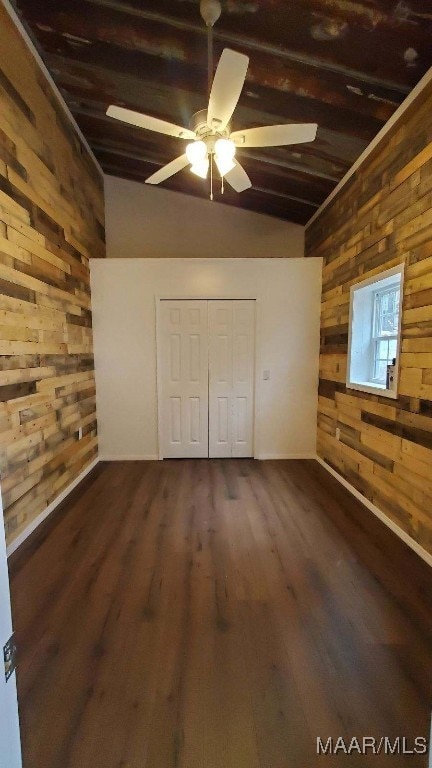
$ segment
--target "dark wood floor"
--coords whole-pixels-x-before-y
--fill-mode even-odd
[[[314,768],[318,766],[427,766],[427,757],[316,756],[316,737],[428,736],[432,695],[432,579],[428,568],[314,462],[256,462],[252,460],[185,460],[102,464],[41,539],[16,556],[12,563],[13,614],[20,653],[18,678],[25,768]]]

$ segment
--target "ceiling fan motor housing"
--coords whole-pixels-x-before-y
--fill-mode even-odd
[[[201,138],[207,135],[214,135],[217,137],[229,137],[231,129],[231,124],[229,124],[222,130],[218,130],[216,125],[213,129],[208,126],[207,119],[207,109],[203,109],[195,113],[190,120],[190,129],[196,133]]]
[[[221,4],[219,0],[201,0],[200,5],[200,9],[201,15],[207,26],[213,26],[219,18],[221,14]]]

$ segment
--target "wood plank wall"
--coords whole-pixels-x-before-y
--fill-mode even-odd
[[[105,256],[103,187],[101,177],[73,127],[64,114],[48,82],[4,8],[0,2],[0,438],[0,470],[7,539],[9,544],[97,455],[97,435],[89,273],[89,257]],[[84,436],[78,440],[80,427]]]
[[[425,549],[432,553],[432,87],[427,87],[392,131],[362,165],[344,188],[306,231],[306,256],[323,256],[323,278],[318,429],[318,454]],[[346,389],[349,298],[350,285],[402,262],[406,265],[402,322],[402,344],[399,395],[395,401]],[[340,430],[340,442],[335,438],[338,426]]]

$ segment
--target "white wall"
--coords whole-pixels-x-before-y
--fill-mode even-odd
[[[181,257],[200,257],[205,258],[224,257],[300,257],[304,256],[304,227],[267,216],[167,190],[113,177],[105,176],[107,256],[116,258]]]
[[[257,407],[256,434],[259,457],[315,455],[316,433],[321,275],[321,259],[122,259],[91,260],[91,271],[98,420],[100,436],[100,453],[102,458],[156,458],[158,454],[157,416],[155,297],[257,298],[258,302],[258,333],[257,346],[259,378],[256,384]],[[263,369],[270,369],[270,381],[262,381]]]

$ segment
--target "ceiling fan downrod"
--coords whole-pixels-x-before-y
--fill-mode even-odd
[[[213,26],[220,17],[222,9],[220,0],[201,0],[200,5],[200,13],[207,27],[208,57],[208,97],[210,100],[210,96],[213,80]],[[213,152],[210,152],[210,200],[213,201]]]
[[[200,5],[200,13],[207,27],[208,37],[208,96],[210,96],[211,89],[213,78],[213,26],[219,18],[222,10],[220,0],[201,0]]]

